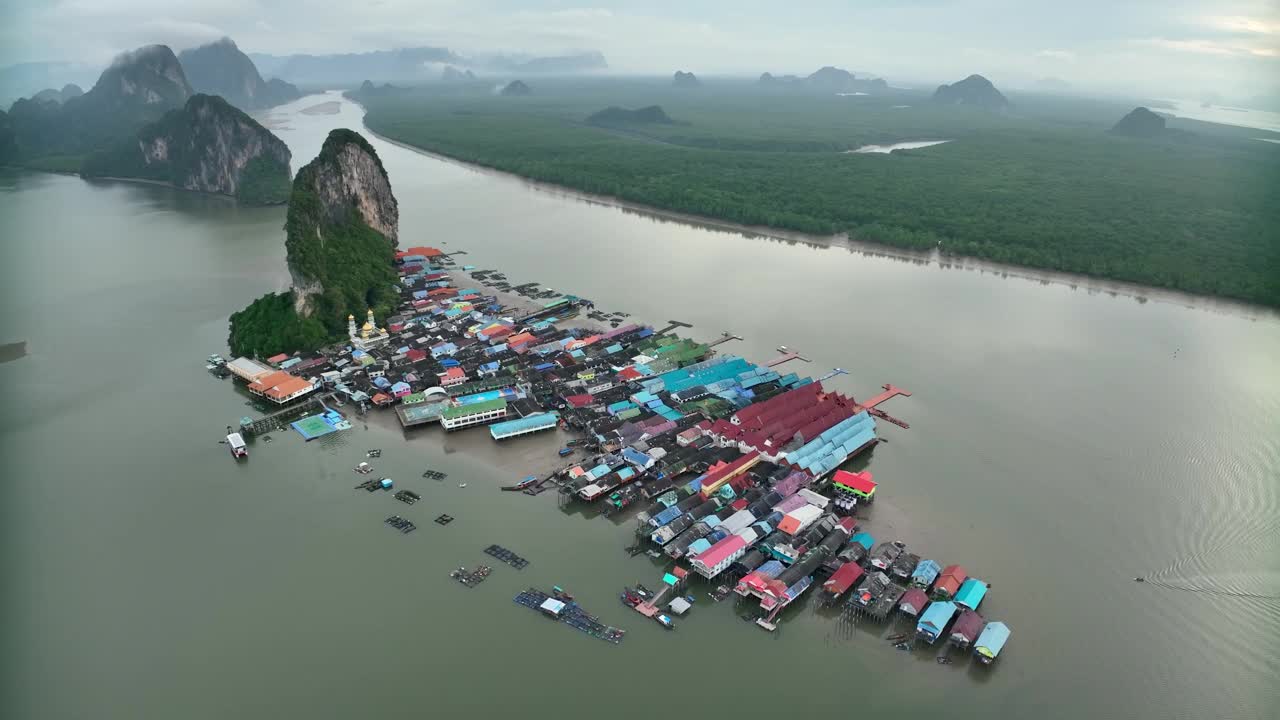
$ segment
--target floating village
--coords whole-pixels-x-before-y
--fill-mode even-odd
[[[529,283],[514,286],[499,272],[457,265],[459,254],[418,246],[396,253],[401,303],[390,318],[348,318],[348,341],[314,352],[257,359],[209,357],[209,371],[243,384],[269,412],[227,428],[226,444],[237,460],[247,460],[250,442],[289,427],[308,440],[351,428],[350,413],[393,412],[405,429],[436,425],[446,433],[484,426],[495,442],[558,428],[576,437],[560,450],[556,469],[499,487],[535,497],[549,490],[560,503],[593,504],[601,513],[634,515],[636,542],[625,550],[667,563],[653,590],[638,583],[619,592],[623,605],[671,630],[699,599],[715,604],[731,599],[746,618],[765,631],[777,631],[788,608],[810,601],[837,610],[835,617],[907,627],[884,638],[902,651],[932,651],[941,665],[967,657],[984,666],[997,660],[1011,633],[1006,624],[981,614],[990,585],[956,562],[912,548],[902,537],[875,538],[860,526],[871,515],[879,485],[869,472],[848,470],[852,460],[880,443],[879,423],[910,427],[881,408],[885,401],[911,393],[892,385],[861,401],[824,386],[840,369],[814,379],[783,368],[806,358],[785,347],[762,365],[716,349],[739,338],[728,333],[706,344],[675,334],[689,325],[673,320],[661,329],[631,322],[626,314],[601,312],[590,300]],[[606,642],[620,643],[626,632],[599,620],[563,588],[528,588],[514,602]],[[362,462],[355,467],[359,490],[389,492],[409,507],[422,498]],[[531,561],[499,545],[484,549],[498,564],[522,571]],[[468,589],[481,585],[493,567],[453,570],[452,577]],[[417,528],[413,520],[394,514],[385,523],[406,535]],[[444,473],[428,469],[423,477],[443,480]],[[454,518],[442,514],[434,520],[444,526]],[[369,450],[368,460],[376,461],[382,450]]]

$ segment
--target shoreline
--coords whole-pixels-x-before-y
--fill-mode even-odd
[[[946,254],[938,250],[914,251],[849,237],[847,233],[820,235],[760,226],[752,226],[638,203],[611,196],[586,192],[567,186],[531,178],[512,172],[467,161],[391,138],[371,128],[361,115],[363,130],[378,139],[406,150],[471,171],[519,182],[533,190],[554,196],[634,213],[664,222],[675,222],[705,229],[735,233],[750,239],[765,239],[826,248],[842,248],[863,254],[914,263],[923,263],[940,268],[973,270],[1034,282],[1052,284],[1127,297],[1143,303],[1153,301],[1194,309],[1238,315],[1254,319],[1261,317],[1280,318],[1280,308],[1220,296],[1196,294],[1188,291],[1147,285],[1121,280],[999,262],[971,256]],[[366,114],[367,110],[360,102],[343,96]]]

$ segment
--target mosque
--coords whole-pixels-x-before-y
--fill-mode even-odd
[[[376,326],[372,309],[368,309],[366,323],[357,331],[356,323],[354,315],[348,315],[348,333],[351,345],[358,349],[366,351],[370,349],[388,343],[389,335],[387,331]]]

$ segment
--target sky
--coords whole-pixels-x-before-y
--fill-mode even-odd
[[[66,61],[103,65],[118,52],[151,43],[165,43],[178,50],[229,35],[245,51],[277,54],[351,52],[414,46],[444,46],[461,53],[505,52],[547,55],[586,50],[603,51],[613,71],[667,75],[679,68],[701,74],[808,73],[826,64],[906,82],[948,82],[977,71],[1011,88],[1049,77],[1065,80],[1077,89],[1199,99],[1211,92],[1228,99],[1280,93],[1280,0],[791,0],[460,0],[368,0],[363,4],[318,0],[2,0],[0,10],[0,65],[32,61]]]

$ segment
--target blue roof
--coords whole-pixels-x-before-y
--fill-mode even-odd
[[[920,561],[913,572],[912,578],[913,582],[927,586],[932,584],[940,573],[940,566],[937,562],[926,559]]]
[[[1011,633],[1008,627],[1002,622],[991,622],[986,625],[974,644],[975,652],[992,657],[997,656],[1007,641]]]
[[[495,439],[501,439],[513,433],[553,428],[558,424],[559,418],[558,413],[552,412],[536,414],[514,420],[502,422],[490,425],[491,436]]]
[[[917,624],[917,631],[925,630],[936,636],[940,635],[956,613],[958,609],[955,603],[950,601],[932,602],[921,616]]]
[[[851,537],[850,542],[861,544],[868,552],[873,546],[875,541],[871,535],[865,532],[860,532]]]
[[[972,577],[965,580],[956,594],[954,599],[956,604],[971,610],[976,610],[987,592],[987,585],[982,581]]]

